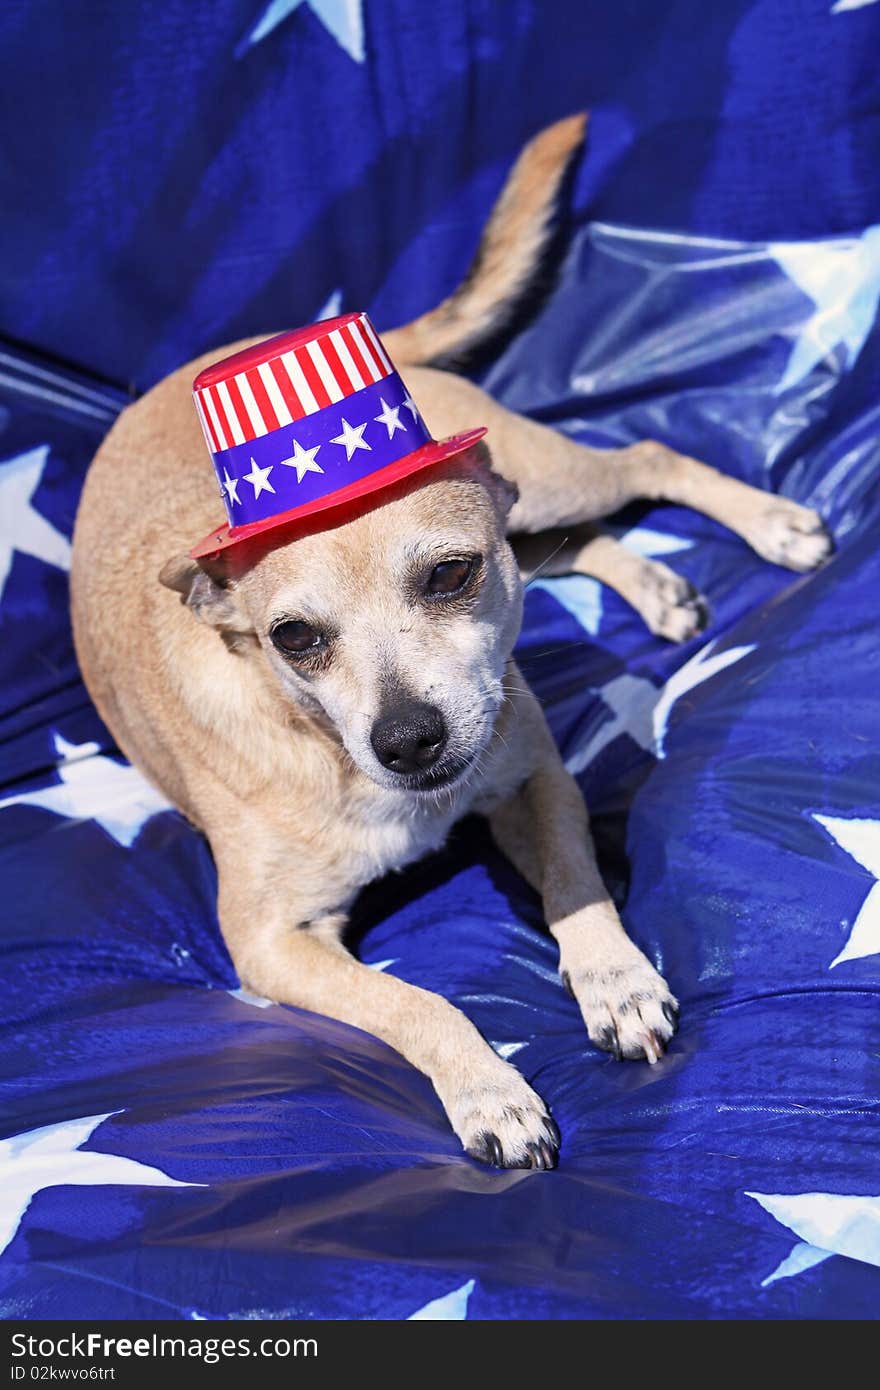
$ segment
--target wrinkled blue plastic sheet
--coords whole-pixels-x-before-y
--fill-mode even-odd
[[[216,925],[214,868],[206,845],[117,755],[78,678],[67,616],[68,544],[84,469],[128,393],[46,355],[47,348],[94,368],[113,331],[106,308],[85,323],[60,256],[55,311],[35,289],[30,333],[4,281],[7,331],[45,351],[0,344],[0,626],[4,675],[0,719],[0,870],[4,999],[0,1068],[0,1308],[7,1317],[406,1318],[873,1317],[880,1297],[878,1141],[880,890],[876,613],[878,585],[877,231],[867,219],[831,226],[856,191],[817,189],[819,208],[795,202],[793,168],[779,166],[779,206],[763,190],[756,161],[736,210],[730,191],[744,175],[707,164],[688,204],[688,235],[660,230],[665,220],[574,217],[551,292],[480,369],[485,385],[509,405],[593,444],[655,436],[745,479],[820,507],[840,543],[833,563],[803,580],[764,563],[719,525],[675,507],[635,508],[612,523],[627,545],[669,563],[710,596],[712,627],[682,649],[652,637],[617,595],[580,576],[530,586],[518,657],[590,805],[603,870],[631,931],[683,1000],[683,1027],[661,1065],[618,1064],[590,1046],[572,1001],[562,992],[539,904],[474,819],[460,825],[445,851],[366,891],[356,910],[352,940],[362,960],[452,998],[550,1102],[565,1137],[556,1173],[494,1173],[463,1157],[427,1081],[374,1039],[331,1021],[257,1000],[240,991]],[[130,326],[150,314],[151,359],[163,368],[219,338],[180,294],[174,316],[141,294],[137,257],[118,271],[117,310]],[[477,37],[461,50],[477,85],[528,40],[530,7],[520,6],[503,34],[477,6]],[[334,73],[357,61],[325,33],[316,4],[266,36],[292,64],[303,42]],[[636,198],[635,177],[614,187],[614,112],[599,105],[596,141],[575,184],[606,200]],[[427,214],[411,245],[452,246],[476,232],[484,207],[464,227]],[[629,109],[627,149],[648,150],[654,98]],[[729,55],[771,6],[729,6]],[[191,289],[197,300],[210,272],[237,285],[228,253],[207,248]],[[870,17],[817,9],[800,37]],[[139,374],[145,340],[132,333],[121,383]],[[688,45],[668,28],[651,40],[684,64]],[[218,27],[244,34],[243,7],[217,7]],[[167,212],[138,246],[172,245]],[[747,102],[742,69],[732,63],[727,105]],[[826,154],[814,113],[806,112],[799,137]],[[272,261],[249,246],[242,285]],[[134,84],[162,71],[148,42]],[[749,215],[769,230],[744,241],[734,222]],[[461,6],[438,7],[449,45]],[[267,79],[254,75],[245,127]],[[118,192],[108,154],[90,151]],[[680,136],[685,176],[695,144]],[[707,125],[730,150],[731,131]]]

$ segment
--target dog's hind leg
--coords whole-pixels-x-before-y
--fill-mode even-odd
[[[799,572],[809,572],[827,559],[832,552],[833,542],[818,513],[788,499],[741,482],[659,443],[644,441],[620,452],[618,465],[626,475],[635,496],[668,501],[689,507],[717,521],[742,537],[763,559]]]
[[[406,369],[430,426],[438,437],[480,424],[489,426],[487,440],[497,469],[518,486],[519,496],[510,513],[508,527],[511,534],[540,532],[603,518],[638,498],[672,501],[704,513],[740,535],[765,559],[797,571],[812,570],[829,556],[833,544],[816,511],[743,483],[659,443],[647,441],[616,450],[598,449],[578,444],[559,431],[508,411],[467,380],[428,368]]]
[[[219,914],[224,937],[242,984],[266,997],[333,1018],[369,1033],[387,1043],[430,1078],[456,1134],[470,1155],[497,1166],[544,1169],[555,1166],[559,1134],[542,1101],[516,1069],[496,1055],[466,1016],[441,997],[357,962],[337,940],[344,918],[335,913],[314,913],[299,898],[299,868],[309,857],[287,842],[267,850],[266,841],[246,836],[236,840],[233,854],[214,845],[219,871]]]
[[[634,554],[612,536],[588,533],[591,528],[575,527],[565,532],[513,537],[513,547],[526,584],[533,578],[579,573],[596,579],[618,592],[638,613],[651,631],[672,641],[685,642],[705,628],[709,614],[708,603],[690,582],[660,562]]]

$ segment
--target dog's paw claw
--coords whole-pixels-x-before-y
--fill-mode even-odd
[[[475,1159],[499,1168],[519,1168],[548,1170],[556,1166],[560,1141],[559,1130],[540,1099],[515,1069],[505,1064],[505,1074],[491,1078],[484,1084],[473,1083],[453,1098],[447,1109],[454,1128],[468,1154]]]
[[[550,1143],[557,1151],[561,1144],[561,1137],[559,1129],[557,1125],[550,1115],[544,1115],[544,1125],[550,1137]]]
[[[504,1167],[504,1157],[501,1142],[495,1134],[484,1132],[479,1135],[477,1142],[468,1148],[467,1152],[481,1161],[489,1163],[497,1167]]]
[[[772,563],[803,573],[816,569],[830,557],[834,548],[833,538],[817,512],[783,498],[775,498],[762,512],[748,538],[756,552]]]
[[[548,1137],[528,1142],[523,1150],[507,1154],[498,1136],[485,1132],[480,1135],[478,1141],[467,1148],[469,1156],[498,1168],[511,1168],[532,1169],[545,1171],[555,1168],[557,1164],[559,1143],[558,1130],[553,1126],[554,1133],[550,1134],[548,1125]]]
[[[543,1139],[528,1145],[525,1153],[518,1161],[505,1165],[512,1167],[524,1169],[532,1169],[540,1171],[549,1171],[557,1166],[558,1158],[558,1146],[547,1139]]]
[[[636,961],[627,965],[604,970],[569,970],[569,976],[591,1040],[600,1050],[611,1053],[617,1060],[645,1060],[653,1064],[661,1059],[678,1026],[678,1005],[665,982],[644,957],[637,953]]]
[[[667,1021],[671,1026],[673,1034],[678,1031],[679,1021],[679,1010],[677,1006],[664,1001],[662,1005],[662,1011]]]
[[[558,1155],[557,1148],[546,1139],[542,1139],[536,1144],[530,1147],[530,1151],[533,1157],[532,1167],[540,1170],[549,1171],[556,1166]]]

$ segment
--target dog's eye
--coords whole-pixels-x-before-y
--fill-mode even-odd
[[[322,636],[308,623],[298,620],[291,620],[279,624],[271,630],[271,639],[276,648],[284,654],[291,655],[302,654],[319,648],[323,642]]]
[[[463,589],[476,569],[479,557],[473,557],[469,559],[452,559],[437,564],[431,572],[426,585],[426,593],[431,596],[446,596],[456,594]]]

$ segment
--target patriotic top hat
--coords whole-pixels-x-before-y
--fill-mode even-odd
[[[193,384],[194,400],[221,489],[229,524],[214,530],[190,552],[195,560],[224,552],[244,540],[295,524],[297,534],[342,522],[372,496],[412,474],[463,453],[487,432],[483,427],[438,441],[434,441],[365,313],[351,313],[268,339],[202,370]]]

